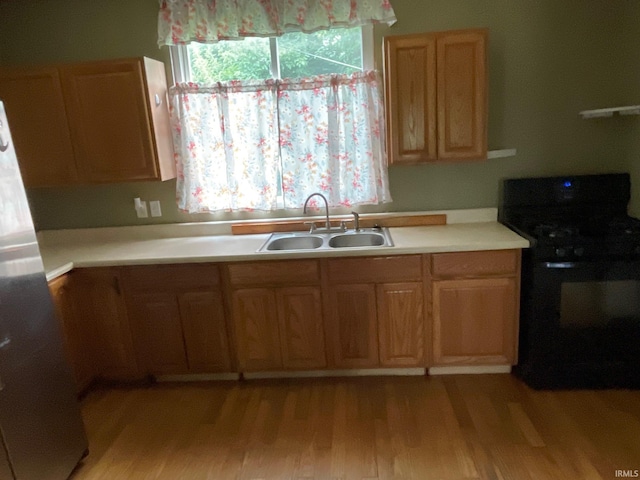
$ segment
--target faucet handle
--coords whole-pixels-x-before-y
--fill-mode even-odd
[[[308,221],[310,222],[304,222],[304,225],[309,225],[310,227],[309,233],[314,233],[316,229],[316,225],[315,222]]]

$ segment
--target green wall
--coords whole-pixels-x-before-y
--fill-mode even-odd
[[[623,77],[624,85],[620,86],[629,92],[628,98],[635,104],[640,104],[640,52],[638,48],[640,44],[640,2],[629,2],[628,11],[628,21],[621,25],[624,31],[626,41],[623,48],[624,58],[619,68]],[[627,127],[631,129],[631,139],[627,146],[628,169],[632,176],[632,200],[630,206],[630,214],[640,218],[640,118],[634,117],[636,121],[631,121]]]
[[[517,148],[517,157],[469,163],[389,168],[393,204],[360,209],[364,211],[449,209],[498,206],[500,180],[508,177],[633,171],[634,179],[633,209],[640,214],[640,119],[636,117],[587,120],[578,118],[579,110],[640,103],[640,60],[637,49],[640,38],[640,6],[627,0],[392,0],[399,21],[392,27],[376,26],[376,46],[387,35],[477,27],[489,27],[489,149]],[[157,0],[112,0],[105,2],[78,0],[0,0],[0,64],[48,63],[146,55],[168,62],[168,50],[156,47]],[[160,222],[195,221],[262,216],[258,214],[185,215],[175,209],[175,181],[160,183],[133,183],[120,185],[29,190],[34,217],[39,228],[62,228],[149,223],[153,220],[136,220],[132,199],[138,195],[147,200],[161,200],[164,214]],[[375,53],[380,66],[380,47]]]

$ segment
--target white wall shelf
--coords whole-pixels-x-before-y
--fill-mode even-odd
[[[630,106],[626,106],[609,108],[580,111],[579,115],[584,119],[611,117],[616,113],[620,115],[640,115],[640,105],[634,105]]]
[[[500,150],[491,150],[487,152],[487,159],[504,158],[516,156],[517,151],[515,150],[517,149],[502,149]]]

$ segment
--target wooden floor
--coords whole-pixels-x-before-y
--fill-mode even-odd
[[[145,388],[98,390],[89,394],[82,403],[91,452],[72,478],[76,480],[95,479],[418,479],[502,479],[524,480],[561,479],[614,479],[618,470],[640,470],[640,391],[595,391],[535,392],[510,375],[478,375],[472,376],[309,379],[158,385]]]

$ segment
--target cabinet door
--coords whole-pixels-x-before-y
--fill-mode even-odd
[[[74,273],[75,278],[74,289],[77,293],[76,304],[82,313],[82,321],[92,329],[94,338],[96,367],[98,374],[106,378],[123,379],[138,377],[138,370],[126,308],[120,289],[120,278],[117,271],[107,268],[80,270]]]
[[[385,366],[411,366],[416,367],[425,365],[424,344],[423,283],[390,283],[377,285],[377,299],[380,365]]]
[[[437,160],[436,137],[436,50],[435,36],[429,34],[415,35],[388,37],[384,38],[385,58],[385,83],[386,95],[388,156],[391,164],[407,164]]]
[[[75,309],[72,295],[74,291],[70,287],[70,274],[56,278],[49,283],[49,288],[57,316],[60,323],[66,352],[73,369],[79,392],[89,385],[95,376],[95,372],[93,354],[94,348],[84,324],[79,317]]]
[[[322,315],[321,296],[319,287],[290,287],[277,289],[277,302],[278,318],[283,367],[295,369],[302,368],[322,368],[326,366]]]
[[[487,31],[483,30],[474,30],[439,34],[437,40],[437,93],[438,155],[439,160],[457,160],[486,159],[487,151],[487,93],[486,48]]]
[[[233,319],[237,344],[238,363],[241,371],[252,371],[281,369],[283,365],[280,346],[276,297],[274,289],[266,288],[236,290],[232,293],[233,313]]]
[[[17,68],[0,70],[0,98],[4,102],[14,141],[23,180],[27,187],[44,186],[67,185],[77,181],[75,162],[58,70],[54,68]]]
[[[131,321],[133,328],[137,354],[140,366],[145,369],[145,373],[156,374],[183,374],[188,373],[187,357],[185,351],[179,307],[176,295],[170,292],[137,294],[130,296],[129,310],[132,314]]]
[[[93,183],[150,179],[159,178],[159,172],[156,164],[150,116],[148,112],[147,97],[141,62],[135,59],[130,60],[88,63],[61,67],[63,86],[72,137],[76,150],[78,168],[83,182]]]
[[[484,279],[450,280],[433,282],[433,345],[434,365],[514,364],[515,360],[516,343],[517,307],[517,284],[515,278],[488,278]]]
[[[353,284],[351,285],[338,285],[331,288],[330,295],[331,310],[327,326],[333,354],[333,364],[338,367],[378,367],[378,340],[376,310],[375,287],[370,284]]]
[[[222,296],[219,291],[204,291],[202,292],[189,292],[180,294],[178,298],[186,351],[190,373],[227,372],[231,371],[231,364],[228,340]]]

